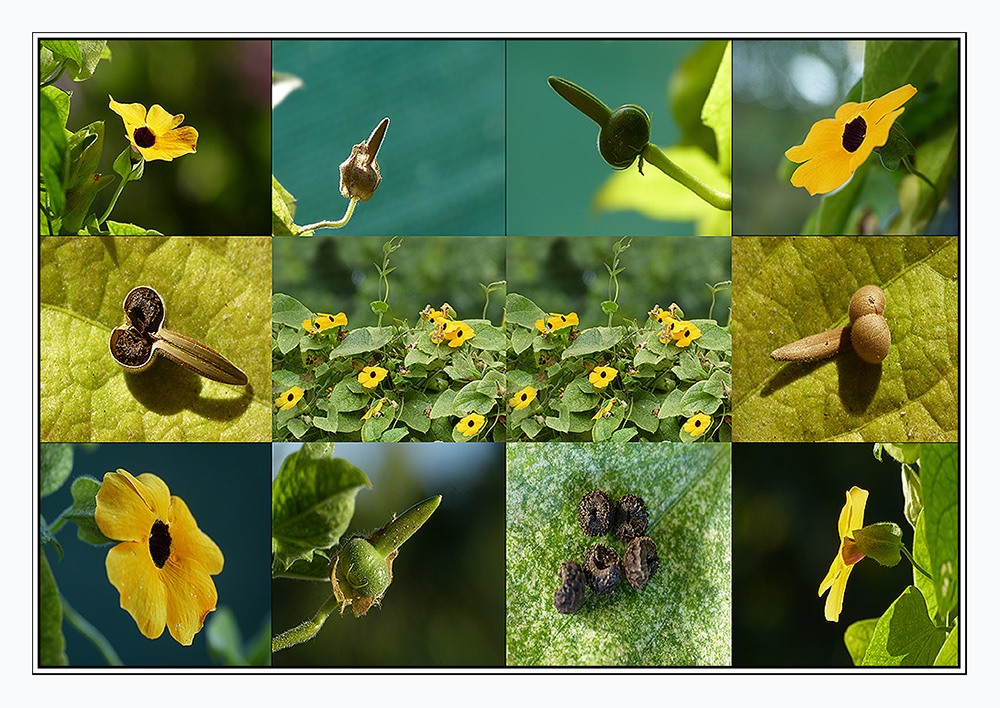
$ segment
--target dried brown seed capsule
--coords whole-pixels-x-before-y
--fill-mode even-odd
[[[597,544],[588,549],[585,557],[584,568],[588,584],[593,592],[600,594],[608,594],[614,591],[621,581],[623,575],[623,571],[620,558],[616,552],[607,546]]]
[[[787,361],[810,362],[825,359],[850,348],[850,327],[841,327],[806,337],[774,350],[770,355],[775,361]]]
[[[852,345],[860,358],[870,363],[878,363],[884,360],[890,350],[891,336],[887,322],[882,315],[873,313],[860,316],[851,327],[851,333]]]
[[[608,534],[613,521],[614,508],[611,498],[601,490],[595,490],[586,494],[582,499],[578,507],[578,518],[579,524],[584,533],[590,536],[598,536]]]
[[[875,285],[866,285],[856,291],[851,300],[849,308],[849,319],[852,324],[860,317],[866,314],[874,313],[883,316],[886,305],[886,299],[885,294],[882,289]]]
[[[623,543],[628,543],[634,538],[645,534],[648,528],[648,513],[645,501],[636,495],[626,494],[619,501],[616,506],[615,512],[614,531],[617,538]]]
[[[556,589],[554,596],[554,605],[556,610],[563,614],[568,614],[576,611],[584,601],[586,576],[579,564],[573,561],[567,561],[560,564],[559,575],[562,584]]]
[[[643,588],[658,569],[658,556],[655,542],[647,537],[638,537],[629,542],[623,557],[623,563],[626,578],[631,586],[637,589]]]

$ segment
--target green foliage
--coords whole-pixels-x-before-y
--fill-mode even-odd
[[[608,325],[578,329],[574,312],[566,325],[525,296],[512,292],[507,297],[506,320],[510,346],[506,391],[508,401],[507,434],[509,440],[541,442],[551,440],[675,441],[730,440],[731,330],[712,319],[685,320],[683,311],[675,304],[661,310],[658,304],[643,320],[622,317],[624,325],[612,326],[618,311],[618,275],[624,270],[618,257],[630,246],[626,237],[615,244],[612,264],[607,264],[610,299],[601,305],[608,316]],[[708,416],[706,433],[693,438],[682,426],[697,414]],[[614,369],[616,373],[608,385],[595,385],[590,376],[598,366]],[[698,336],[689,340],[677,337],[685,323],[698,328]],[[518,393],[531,399],[523,406],[517,401]],[[714,286],[714,292],[727,283]]]
[[[40,244],[40,436],[43,441],[270,441],[268,340],[257,333],[264,331],[270,291],[270,237],[203,238],[183,237],[88,239],[73,237],[45,237]],[[131,288],[140,284],[152,285],[163,296],[166,306],[166,327],[194,338],[230,358],[248,374],[251,385],[244,389],[211,382],[159,357],[146,372],[128,373],[113,360],[108,348],[111,330],[123,322],[122,302]]]
[[[714,189],[727,193],[732,192],[731,171],[732,137],[731,42],[710,42],[693,52],[671,80],[672,110],[685,133],[680,144],[662,150],[668,159]],[[637,169],[624,170],[610,175],[594,197],[594,207],[601,212],[634,210],[650,218],[665,221],[696,221],[698,235],[729,235],[731,231],[731,213],[711,206],[687,188],[653,168],[645,167],[641,175]],[[711,130],[712,140],[706,140],[698,125]],[[656,136],[654,119],[654,142]]]
[[[919,486],[923,489],[925,505],[919,513],[915,527],[912,556],[919,566],[930,571],[930,579],[914,567],[914,584],[906,588],[880,618],[864,620],[851,625],[845,634],[845,644],[855,664],[873,666],[957,666],[959,574],[958,557],[958,445],[921,443],[916,451],[911,447],[906,450],[906,459],[910,459],[919,470]],[[905,473],[910,464],[902,461]],[[908,483],[904,475],[904,492]]]
[[[272,574],[280,574],[289,570],[297,562],[303,562],[302,568],[310,567],[316,550],[324,550],[338,543],[353,516],[355,496],[361,488],[371,486],[367,476],[360,470],[344,460],[327,456],[317,457],[306,451],[300,450],[287,457],[272,485]]]
[[[731,660],[731,457],[730,444],[695,446],[676,444],[626,445],[611,443],[554,443],[545,445],[509,444],[507,466],[507,665],[585,665],[696,666],[728,665]],[[649,535],[657,545],[660,567],[642,591],[623,584],[610,595],[598,596],[588,591],[581,608],[571,615],[558,614],[552,605],[559,565],[566,560],[582,561],[586,549],[595,542],[616,546],[616,539],[596,539],[583,535],[577,522],[577,506],[584,493],[600,488],[616,500],[627,492],[643,497],[649,510]]]
[[[314,321],[318,316],[295,298],[276,292],[272,302],[272,377],[275,400],[297,388],[305,393],[292,407],[278,408],[273,420],[274,440],[360,440],[365,442],[498,440],[503,436],[498,426],[504,390],[504,371],[508,341],[504,332],[487,319],[458,319],[450,305],[437,310],[428,305],[411,327],[407,320],[393,319],[392,324],[382,324],[389,314],[390,255],[402,244],[394,239],[384,243],[382,264],[376,266],[380,277],[379,299],[370,305],[377,318],[377,325],[350,329],[343,325],[319,330],[305,328],[305,320]],[[487,417],[482,426],[467,436],[455,428],[458,423],[472,413]],[[359,372],[374,365],[387,372],[384,378],[367,387],[359,379]],[[474,336],[453,339],[452,329],[462,323]],[[504,282],[482,286],[488,300],[492,290],[503,290]],[[449,322],[440,321],[443,314]]]
[[[739,362],[734,392],[734,440],[797,441],[955,440],[958,433],[958,239],[953,237],[914,237],[893,239],[741,237],[733,242],[733,280],[741,295],[733,305],[733,327],[739,331],[733,358]],[[885,314],[893,337],[890,352],[881,365],[867,365],[851,352],[810,364],[774,362],[768,354],[774,349],[805,336],[848,324],[848,306],[855,289],[870,282],[881,286],[887,297]]]
[[[40,497],[44,497],[58,490],[67,479],[72,470],[73,462],[73,447],[68,444],[53,444],[42,446],[39,452],[39,477]]]
[[[66,666],[69,662],[65,650],[65,640],[62,630],[62,608],[59,595],[59,590],[43,549],[39,548],[39,666]]]
[[[269,619],[265,620],[255,635],[244,642],[237,618],[230,607],[223,605],[210,615],[205,626],[208,646],[210,655],[217,664],[225,666],[270,666],[270,646],[271,628]]]

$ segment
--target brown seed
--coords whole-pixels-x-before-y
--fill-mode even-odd
[[[828,358],[851,347],[850,327],[841,327],[800,339],[773,351],[770,356],[777,361],[787,361],[810,362]]]
[[[611,594],[621,582],[623,571],[620,558],[616,552],[607,546],[597,544],[588,549],[583,567],[587,578],[587,583],[593,592],[600,594]]]
[[[586,577],[579,564],[573,561],[567,561],[560,564],[559,575],[562,584],[556,589],[554,596],[554,606],[557,611],[563,614],[568,614],[576,611],[584,601]]]
[[[852,324],[860,317],[866,314],[875,313],[883,316],[886,305],[886,299],[885,294],[877,285],[867,285],[858,289],[854,294],[851,300],[849,308],[849,319]]]
[[[891,335],[886,319],[880,314],[871,313],[860,316],[851,328],[851,338],[853,346],[859,357],[868,363],[878,363],[884,360],[889,351],[891,343]]]
[[[637,536],[643,536],[648,528],[648,513],[646,505],[643,499],[634,495],[626,494],[617,503],[615,511],[614,532],[618,539],[623,543],[627,543]]]
[[[604,492],[599,490],[595,490],[586,494],[579,504],[577,513],[579,525],[583,532],[589,536],[598,536],[608,534],[613,521],[614,509],[611,498]]]
[[[655,542],[647,537],[638,537],[629,542],[623,557],[625,576],[631,586],[637,589],[643,588],[658,569],[658,556]]]

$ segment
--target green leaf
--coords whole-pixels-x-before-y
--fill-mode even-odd
[[[468,319],[463,321],[471,327],[475,334],[475,336],[467,341],[471,348],[482,350],[505,352],[509,347],[509,340],[501,329],[495,328],[489,320]]]
[[[723,172],[727,175],[731,173],[732,153],[732,43],[728,42],[710,91],[701,112],[702,122],[714,131],[717,144],[718,162]]]
[[[959,650],[958,642],[959,638],[959,630],[957,625],[949,633],[934,662],[934,666],[958,666]]]
[[[577,356],[585,356],[607,351],[616,345],[623,338],[625,331],[623,327],[595,327],[581,331],[575,340],[563,351],[562,358],[567,359]]]
[[[873,632],[879,620],[874,618],[852,623],[847,629],[844,636],[845,645],[850,655],[855,666],[860,666],[863,662],[865,653],[869,645]]]
[[[40,436],[43,441],[269,441],[271,437],[271,351],[269,319],[271,248],[270,237],[196,238],[113,238],[45,237],[39,246],[40,264]],[[166,303],[166,327],[199,341],[230,359],[248,374],[250,386],[242,388],[211,382],[159,356],[145,372],[128,373],[110,357],[108,346],[111,330],[125,321],[121,303],[131,288],[142,283],[156,288]]]
[[[63,214],[65,207],[65,195],[67,175],[67,141],[64,128],[67,115],[60,110],[60,104],[65,103],[68,110],[69,95],[54,87],[47,87],[39,93],[39,167],[47,195],[48,205],[53,215],[58,217]]]
[[[297,330],[302,328],[302,322],[307,319],[313,319],[317,315],[294,298],[282,293],[274,293],[272,300],[272,320],[276,322]]]
[[[731,461],[729,444],[707,445],[586,443],[540,444],[509,444],[507,463],[507,665],[713,666],[731,663]],[[629,492],[644,497],[651,516],[648,534],[657,544],[660,568],[644,589],[638,591],[623,583],[611,596],[587,595],[580,610],[570,615],[559,615],[552,606],[559,565],[566,560],[582,561],[586,548],[599,541],[623,551],[615,538],[593,539],[581,533],[576,517],[579,500],[592,489],[601,489],[616,499]]]
[[[104,536],[97,524],[95,519],[96,505],[96,496],[101,486],[101,482],[89,476],[83,476],[76,478],[71,486],[71,493],[74,500],[72,506],[63,513],[63,518],[76,524],[78,528],[77,533],[78,539],[92,545],[103,545],[113,541]]]
[[[39,451],[39,489],[40,497],[44,497],[57,491],[65,482],[72,470],[73,464],[73,445],[60,443],[42,444]]]
[[[883,566],[892,567],[899,563],[901,558],[902,536],[901,529],[897,524],[890,522],[879,522],[853,531],[853,537],[859,550],[866,556],[871,558]]]
[[[549,315],[528,298],[516,293],[509,293],[506,298],[505,320],[510,323],[527,328],[531,331],[535,332],[535,323],[540,319],[545,319]]]
[[[933,577],[939,615],[943,617],[954,609],[958,602],[959,576],[958,535],[959,531],[958,478],[958,450],[956,444],[925,444],[921,445],[920,474],[924,505],[923,516],[930,567],[924,567]]]
[[[243,638],[235,614],[228,605],[222,605],[212,612],[205,625],[207,643],[210,655],[217,664],[229,666],[246,666],[248,662],[243,652]]]
[[[733,241],[733,278],[742,296],[733,300],[733,330],[739,332],[732,354],[741,374],[733,379],[733,432],[735,441],[801,441],[954,440],[958,433],[958,238],[949,237],[913,237],[901,239],[742,237]],[[892,334],[892,349],[880,365],[865,364],[851,351],[811,364],[772,361],[769,355],[774,349],[805,336],[848,324],[847,309],[855,289],[870,282],[881,286],[887,297],[886,317]]]
[[[862,665],[871,666],[932,666],[948,634],[948,630],[934,625],[928,617],[927,608],[922,595],[915,587],[909,586],[893,603],[877,622]]]
[[[62,609],[58,588],[43,550],[39,550],[39,666],[67,666],[69,662],[65,650],[65,640],[62,630]]]
[[[346,530],[354,513],[355,496],[361,488],[371,486],[365,473],[345,460],[327,457],[315,458],[299,450],[286,458],[278,475],[272,483],[272,574],[278,574],[290,567],[297,560],[311,561],[315,551],[328,548],[339,542],[341,536]]]
[[[297,235],[299,227],[295,225],[293,219],[297,200],[272,176],[271,194],[272,204],[272,236],[290,236]],[[311,235],[311,231],[302,235]]]
[[[351,330],[342,342],[332,352],[332,358],[338,358],[356,356],[379,350],[387,344],[392,339],[394,332],[393,327],[365,327]]]

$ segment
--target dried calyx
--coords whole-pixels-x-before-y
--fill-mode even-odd
[[[867,285],[855,291],[849,306],[850,325],[806,337],[774,350],[771,354],[772,359],[782,361],[810,362],[824,359],[852,348],[862,360],[871,363],[878,363],[884,360],[890,349],[891,337],[887,321],[883,315],[886,305],[885,293],[877,285]]]

